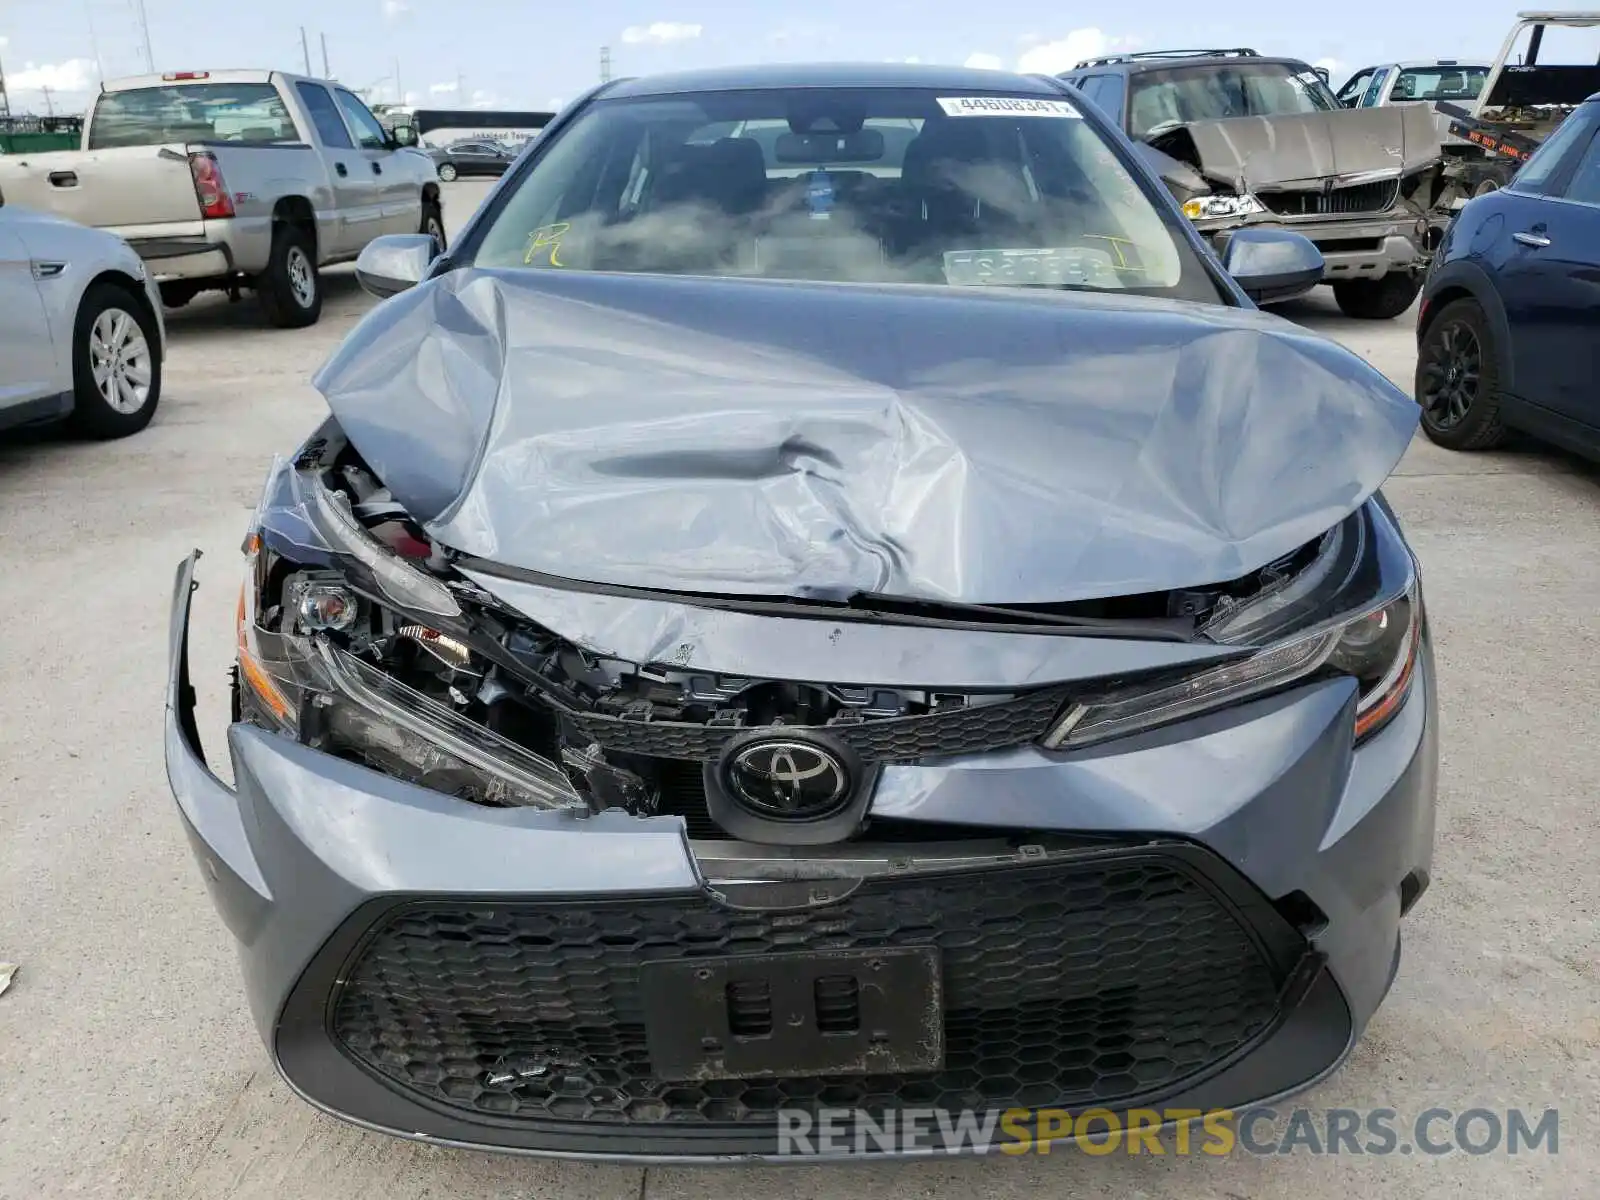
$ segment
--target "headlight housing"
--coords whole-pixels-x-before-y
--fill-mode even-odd
[[[239,716],[280,729],[305,743],[360,761],[401,779],[479,804],[550,809],[588,809],[562,767],[460,711],[484,700],[484,665],[449,629],[461,606],[445,583],[378,542],[353,517],[348,497],[330,492],[312,471],[297,472],[279,463],[268,486],[275,500],[270,547],[260,515],[245,543],[246,575],[237,609]],[[420,664],[433,694],[424,693],[375,664],[380,647],[390,658],[402,653]],[[263,597],[275,600],[263,611]]]
[[[1410,693],[1424,630],[1424,614],[1416,565],[1387,514],[1373,503],[1324,536],[1316,558],[1304,570],[1212,619],[1204,631],[1215,641],[1251,648],[1242,657],[1173,679],[1136,682],[1082,698],[1066,710],[1042,743],[1047,749],[1074,749],[1166,725],[1267,693],[1322,674],[1353,676],[1359,688],[1354,734],[1358,742],[1374,735],[1395,716]]]
[[[1192,220],[1235,218],[1264,214],[1269,210],[1253,195],[1229,195],[1223,194],[1192,198],[1183,203],[1184,216]]]

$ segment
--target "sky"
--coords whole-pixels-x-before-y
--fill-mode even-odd
[[[0,0],[0,55],[13,112],[81,112],[99,77],[143,73],[146,60],[139,11],[147,18],[151,56],[157,71],[236,67],[305,68],[300,29],[304,25],[313,73],[322,74],[322,38],[326,37],[331,75],[376,100],[446,107],[553,108],[599,80],[600,47],[609,45],[614,77],[746,62],[815,60],[916,61],[1060,72],[1085,57],[1122,49],[1244,45],[1329,67],[1336,84],[1358,67],[1381,61],[1443,57],[1490,60],[1510,26],[1515,9],[1462,0],[1445,10],[1384,0],[1344,0],[1336,5],[1197,5],[1179,0],[1131,0],[1081,7],[1050,0],[1012,0],[994,7],[942,0],[817,0],[780,4],[750,0],[595,0],[570,7],[519,0],[280,0],[241,4],[203,0]],[[1441,30],[1440,11],[1451,15],[1449,34]]]

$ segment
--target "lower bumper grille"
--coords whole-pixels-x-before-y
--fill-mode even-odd
[[[1118,850],[982,871],[867,880],[843,902],[801,912],[729,910],[700,895],[573,903],[418,902],[391,911],[357,949],[330,1006],[332,1037],[343,1053],[419,1102],[498,1123],[584,1123],[646,1133],[645,1126],[706,1129],[772,1126],[777,1109],[838,1107],[880,1112],[909,1107],[980,1110],[1130,1104],[1170,1093],[1248,1049],[1272,1028],[1299,943],[1262,938],[1233,897],[1183,857],[1147,850]],[[900,1076],[728,1079],[667,1083],[652,1075],[639,975],[646,961],[912,946],[937,947],[942,965],[944,1062],[937,1070]]]

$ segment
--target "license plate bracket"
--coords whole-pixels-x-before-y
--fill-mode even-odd
[[[937,1070],[943,1063],[943,995],[938,950],[932,947],[900,947],[875,950],[827,950],[798,953],[648,962],[639,969],[647,1040],[654,1075],[665,1081],[913,1073]]]

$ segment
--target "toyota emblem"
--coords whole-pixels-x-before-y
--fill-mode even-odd
[[[851,800],[853,782],[845,763],[827,747],[807,741],[773,738],[748,742],[737,749],[726,762],[723,773],[729,795],[749,812],[771,819],[794,821],[816,820],[836,813]]]

